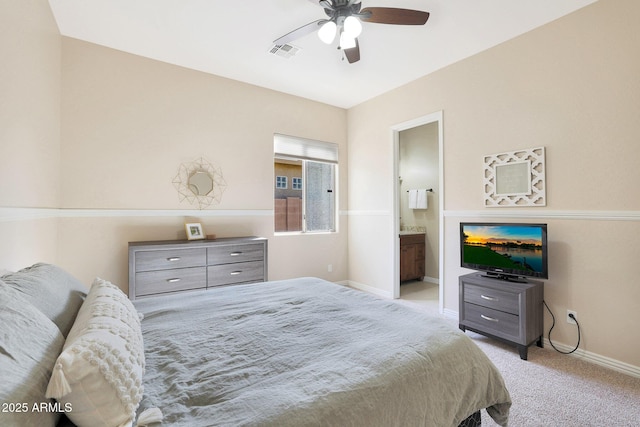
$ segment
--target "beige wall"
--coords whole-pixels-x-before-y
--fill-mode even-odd
[[[444,262],[445,310],[458,311],[458,276],[469,271],[459,268],[458,225],[461,220],[504,220],[545,222],[549,224],[550,256],[550,278],[546,283],[545,298],[559,319],[552,338],[561,343],[575,344],[575,329],[564,321],[567,309],[576,310],[583,329],[583,348],[590,352],[640,367],[640,287],[636,278],[634,254],[640,252],[640,202],[636,188],[640,178],[640,145],[637,140],[640,130],[640,34],[637,30],[640,3],[634,0],[600,1],[559,20],[374,99],[349,110],[349,209],[360,214],[350,217],[349,254],[351,280],[391,293],[393,282],[392,223],[393,143],[390,130],[394,125],[441,110],[444,118],[444,207],[445,219]],[[546,146],[547,207],[483,209],[482,155],[540,146]],[[550,328],[550,317],[545,314],[545,328]],[[366,268],[352,264],[366,261]]]
[[[340,215],[339,233],[323,235],[274,236],[274,184],[273,133],[279,133],[338,143],[340,147],[340,209],[346,208],[346,110],[136,56],[69,38],[62,38],[62,166],[61,171],[63,216],[60,231],[61,262],[86,281],[97,275],[103,275],[127,289],[127,241],[185,238],[184,224],[186,220],[201,222],[206,233],[219,236],[259,235],[269,238],[269,279],[314,275],[337,281],[347,279],[346,237],[347,223]],[[227,185],[220,202],[203,211],[179,212],[196,208],[180,199],[172,183],[181,163],[195,160],[201,156],[220,168]]]
[[[269,278],[277,279],[310,274],[337,281],[347,279],[346,215],[339,215],[339,234],[273,237],[273,136],[274,132],[339,143],[342,165],[340,169],[339,209],[346,209],[346,110],[330,106],[61,37],[46,0],[27,0],[0,3],[0,78],[2,93],[0,99],[0,268],[18,269],[39,261],[58,263],[87,284],[98,275],[127,289],[127,241],[185,238],[184,221],[202,221],[205,231],[219,236],[258,235],[269,237]],[[203,156],[221,168],[227,185],[220,204],[202,211],[180,200],[172,183],[180,164]]]
[[[561,320],[566,309],[576,310],[582,325],[585,350],[640,367],[639,320],[640,289],[634,274],[640,224],[640,200],[637,196],[640,118],[640,35],[635,27],[640,5],[634,0],[602,1],[509,42],[467,59],[348,111],[60,37],[46,0],[0,2],[0,244],[1,268],[19,268],[37,261],[57,262],[88,283],[96,274],[126,287],[127,241],[183,238],[185,220],[201,220],[207,232],[225,235],[256,234],[269,237],[270,279],[312,274],[332,280],[350,279],[391,294],[393,282],[394,192],[392,126],[440,110],[444,111],[445,309],[456,312],[459,268],[457,225],[462,220],[494,218],[548,222],[551,256],[545,299]],[[273,237],[272,134],[276,132],[339,143],[341,157],[339,207],[350,215],[340,215],[339,234]],[[547,149],[547,208],[490,210],[482,208],[482,155],[544,145]],[[201,212],[179,201],[171,182],[181,162],[204,156],[221,167],[228,185],[220,205]],[[573,344],[575,330],[560,321],[553,333],[559,342]]]
[[[54,213],[41,208],[57,208],[60,200],[59,170],[60,154],[60,36],[47,1],[40,0],[0,1],[0,268],[15,269],[40,261],[56,262],[57,258],[57,222]],[[36,208],[37,214],[32,210],[25,216],[22,208]]]

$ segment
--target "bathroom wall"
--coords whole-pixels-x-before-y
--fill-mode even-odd
[[[434,122],[400,132],[399,143],[399,169],[400,189],[399,193],[400,231],[414,231],[426,233],[426,270],[425,281],[438,283],[439,271],[439,196],[438,192],[439,182],[438,123]],[[428,209],[409,209],[409,189],[433,189],[433,192],[427,193]]]

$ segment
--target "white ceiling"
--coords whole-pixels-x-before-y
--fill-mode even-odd
[[[309,22],[326,17],[322,8],[306,0],[49,0],[61,34],[123,51],[338,106],[348,108],[519,35],[596,1],[592,0],[362,0],[363,7],[385,6],[428,11],[432,14],[425,26],[401,26],[365,23],[360,38],[361,60],[353,64],[348,63],[336,47],[323,44],[313,33],[291,43],[302,49],[292,58],[283,58],[269,53],[273,40]]]

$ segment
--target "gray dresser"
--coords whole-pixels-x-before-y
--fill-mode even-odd
[[[535,342],[539,347],[543,347],[543,306],[544,290],[542,281],[528,280],[524,283],[512,282],[485,277],[480,272],[459,276],[459,328],[464,331],[469,330],[516,345],[519,351],[521,359],[526,360],[528,355],[528,346]]]
[[[210,288],[217,286],[267,281],[267,238],[253,237],[223,238],[212,240],[186,241],[153,241],[129,243],[129,299],[134,300],[141,297],[189,290]]]

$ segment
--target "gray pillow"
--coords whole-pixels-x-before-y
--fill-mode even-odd
[[[55,362],[63,347],[64,339],[57,326],[41,312],[26,301],[19,293],[0,281],[0,322],[2,326],[0,336],[0,402],[9,406],[0,411],[0,426],[55,426],[60,416],[59,412],[47,410],[42,411],[34,410],[34,404],[38,409],[43,404],[52,406],[55,401],[44,397]]]
[[[62,269],[54,265],[39,263],[14,273],[10,273],[0,277],[8,286],[18,291],[25,300],[39,310],[48,318],[56,324],[65,338],[71,328],[88,290],[86,286]]]

